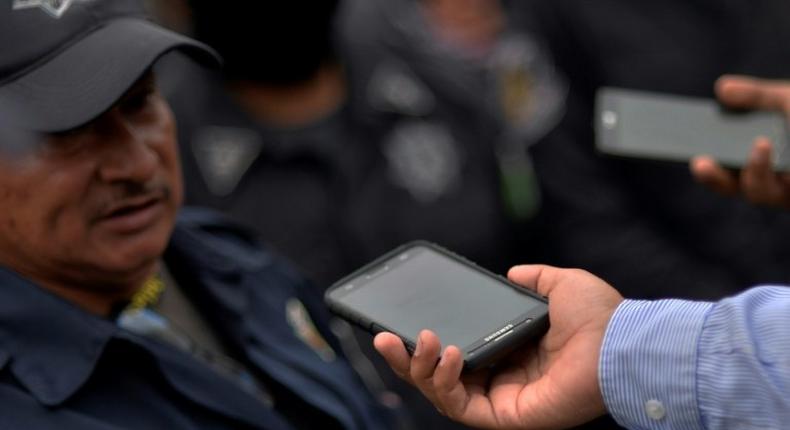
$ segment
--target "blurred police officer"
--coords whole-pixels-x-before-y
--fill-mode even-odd
[[[291,258],[322,286],[327,286],[366,261],[407,240],[419,238],[437,241],[491,268],[504,270],[518,253],[516,228],[527,224],[506,214],[493,140],[501,131],[480,106],[456,102],[451,92],[428,85],[404,58],[392,55],[376,63],[376,70],[351,59],[364,55],[354,46],[334,46],[334,18],[344,20],[353,5],[327,0],[316,2],[259,2],[234,8],[211,1],[192,1],[196,37],[219,50],[227,62],[221,77],[192,70],[178,70],[180,85],[171,98],[179,122],[188,201],[216,207],[253,226],[278,249]]]

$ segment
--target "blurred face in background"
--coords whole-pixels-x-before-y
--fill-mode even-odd
[[[332,27],[338,0],[302,0],[237,2],[231,3],[212,0],[191,0],[191,5],[195,37],[216,49],[225,60],[224,73],[229,79],[252,81],[276,85],[285,85],[301,83],[312,77],[324,63],[332,59]]]
[[[487,52],[495,42],[504,25],[505,18],[500,0],[422,0],[429,21],[433,26],[434,31],[444,42],[466,51],[479,52]]]
[[[167,245],[182,197],[182,189],[173,118],[168,106],[157,91],[153,75],[149,73],[139,81],[108,111],[88,124],[70,131],[46,136],[41,144],[22,153],[0,152],[0,245],[0,263],[42,284],[73,284],[89,289],[111,289],[117,287],[135,287],[150,274]]]
[[[193,31],[191,20],[191,12],[187,0],[143,0],[146,8],[159,24],[167,28],[186,35],[192,35]]]

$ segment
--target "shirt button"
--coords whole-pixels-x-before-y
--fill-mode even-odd
[[[666,410],[662,402],[654,399],[652,399],[645,402],[645,410],[648,416],[652,419],[657,421],[663,419],[666,415]]]

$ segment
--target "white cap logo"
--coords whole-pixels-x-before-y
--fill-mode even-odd
[[[61,17],[71,6],[74,2],[85,2],[90,0],[15,0],[11,9],[16,10],[34,8],[38,7],[56,19]]]

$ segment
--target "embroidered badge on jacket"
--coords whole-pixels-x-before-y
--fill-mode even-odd
[[[13,10],[17,10],[33,8],[39,8],[55,18],[58,19],[66,13],[73,3],[82,2],[87,2],[92,0],[14,0],[12,8]]]
[[[215,195],[220,197],[230,195],[235,189],[248,170],[261,153],[263,145],[257,132],[249,129],[230,127],[211,126],[200,129],[192,140],[192,150],[200,172],[209,190]]]
[[[309,313],[301,301],[295,298],[291,298],[286,303],[286,315],[288,322],[293,329],[295,335],[315,352],[324,362],[331,362],[335,360],[336,356],[334,351],[317,329],[310,316]]]

